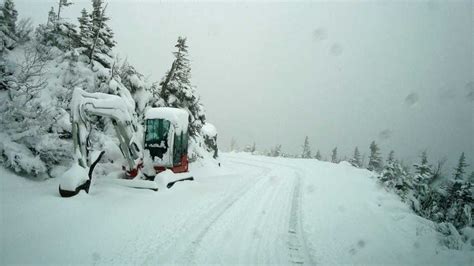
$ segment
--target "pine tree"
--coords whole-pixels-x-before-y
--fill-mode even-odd
[[[387,163],[393,163],[395,160],[394,156],[394,152],[392,149],[389,153],[387,160]]]
[[[320,160],[322,160],[322,156],[319,150],[317,150],[317,152],[315,156],[315,159]]]
[[[2,52],[6,49],[10,50],[14,48],[16,44],[17,40],[16,29],[16,25],[18,13],[12,0],[5,0],[2,6],[0,6],[0,52]]]
[[[428,165],[427,151],[423,151],[420,157],[421,159],[421,163],[419,164],[414,164],[415,172],[417,174],[424,175],[431,174],[431,167],[432,166]]]
[[[473,183],[459,179],[453,179],[448,182],[447,192],[447,196],[445,200],[446,216],[446,221],[451,222],[455,227],[459,229],[468,226],[473,226],[473,212],[474,200],[472,191]]]
[[[436,186],[441,182],[443,178],[443,174],[442,169],[447,159],[445,158],[439,160],[438,161],[435,167],[433,168],[432,173],[432,177],[429,184],[431,186]]]
[[[52,27],[54,26],[57,20],[57,16],[55,12],[53,7],[52,6],[49,12],[48,11],[48,16],[47,25],[51,26]]]
[[[93,11],[90,15],[91,20],[91,24],[92,42],[90,49],[87,50],[90,63],[94,60],[96,61],[106,68],[110,68],[113,62],[112,57],[112,49],[115,45],[115,42],[113,38],[113,32],[107,24],[107,21],[111,19],[105,15],[107,5],[103,6],[103,0],[92,0]]]
[[[93,41],[92,22],[89,14],[88,14],[86,9],[85,8],[81,10],[81,15],[78,19],[79,25],[79,31],[78,46],[83,48],[84,54],[90,54],[90,50],[92,47]]]
[[[163,102],[163,106],[186,109],[190,115],[189,128],[190,135],[194,137],[198,135],[201,128],[205,121],[204,109],[196,92],[190,81],[191,71],[188,55],[188,47],[186,44],[186,38],[179,37],[176,45],[177,51],[173,53],[175,58],[171,68],[161,83],[161,90],[159,95]],[[159,102],[155,102],[154,106],[160,106]]]
[[[53,46],[58,48],[63,51],[67,51],[72,49],[76,47],[78,42],[78,35],[76,25],[68,22],[59,18],[55,11],[52,6],[48,14],[48,19],[46,24],[39,25],[36,31],[36,38],[38,42],[46,46]]]
[[[58,3],[58,11],[57,18],[59,21],[60,17],[61,10],[63,6],[66,7],[72,5],[72,2],[68,2],[68,0],[59,0]]]
[[[454,177],[456,180],[460,180],[463,179],[463,176],[465,172],[465,168],[469,165],[466,162],[466,160],[464,152],[462,152],[458,162],[457,168],[456,166],[455,170]]]
[[[446,221],[451,222],[456,228],[460,229],[466,226],[474,226],[474,215],[473,210],[474,202],[472,177],[474,174],[471,174],[470,180],[464,180],[463,177],[467,165],[465,156],[463,151],[460,157],[452,180],[449,181],[446,192],[447,195],[443,202],[444,204],[446,216]]]
[[[376,144],[374,140],[370,145],[370,154],[368,166],[367,170],[379,172],[381,171],[383,166],[382,159],[380,155],[380,150],[378,146]]]
[[[12,0],[5,0],[5,1],[2,8],[3,19],[2,24],[3,24],[7,27],[8,31],[15,35],[16,31],[16,22],[18,17],[18,13]]]
[[[118,62],[113,64],[112,69],[112,74],[117,74],[121,82],[129,92],[130,91],[131,95],[135,101],[135,110],[138,116],[144,119],[145,111],[150,104],[150,100],[152,100],[151,88],[155,89],[154,85],[150,86],[146,84],[145,78],[142,74],[137,71],[126,59],[120,66]]]
[[[303,149],[301,157],[304,158],[311,158],[311,150],[309,142],[309,140],[308,136],[306,136],[304,142],[303,146],[302,147]]]
[[[337,149],[337,147],[336,147],[332,150],[331,161],[331,162],[336,163],[338,162]]]
[[[381,182],[387,187],[392,188],[396,188],[400,192],[406,192],[409,188],[408,184],[406,179],[408,175],[398,161],[395,160],[394,155],[393,149],[389,154],[386,164],[385,164],[381,173],[378,177]],[[399,193],[401,196],[405,193]]]
[[[360,153],[357,146],[356,148],[355,146],[354,154],[352,158],[349,161],[353,166],[358,167],[362,167],[361,157]]]
[[[419,204],[426,200],[427,195],[428,197],[429,191],[429,185],[433,177],[433,173],[430,165],[428,164],[427,153],[426,151],[423,151],[421,155],[421,163],[413,165],[415,169],[415,174],[413,177],[413,185],[415,196],[417,202],[414,202],[414,210],[418,212],[422,212],[422,208]]]

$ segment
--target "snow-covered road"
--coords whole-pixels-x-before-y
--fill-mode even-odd
[[[158,263],[275,264],[445,264],[474,264],[472,251],[450,251],[438,245],[438,236],[430,222],[416,216],[393,195],[379,187],[368,171],[354,168],[344,163],[336,164],[311,160],[272,158],[240,154],[223,154],[221,168],[194,165],[192,170],[196,178],[196,182],[180,182],[170,190],[157,192],[126,188],[98,182],[89,195],[82,194],[70,199],[60,198],[57,193],[57,179],[39,183],[18,177],[0,168],[1,202],[1,239],[0,264],[32,263],[36,264],[69,263],[104,264],[128,264],[153,265]]]

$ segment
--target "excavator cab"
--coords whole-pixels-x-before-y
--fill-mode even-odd
[[[162,160],[169,147],[168,142],[169,132],[171,123],[167,120],[163,119],[147,119],[145,127],[145,139],[144,148],[149,151],[152,158],[157,157]]]
[[[148,151],[156,174],[168,169],[176,173],[188,172],[188,159],[187,155],[188,145],[188,121],[189,117],[188,113],[184,110],[176,108],[164,107],[158,108],[150,108],[145,115],[145,127],[144,150]]]

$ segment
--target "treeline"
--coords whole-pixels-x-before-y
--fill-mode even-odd
[[[305,137],[302,147],[302,152],[298,155],[283,154],[280,143],[268,151],[260,154],[268,156],[313,159],[336,163],[346,161],[355,167],[362,168],[372,171],[382,186],[400,196],[401,200],[405,202],[412,208],[414,212],[423,217],[436,222],[438,231],[447,236],[445,245],[452,248],[461,248],[460,243],[463,239],[462,233],[469,227],[473,228],[474,212],[474,171],[468,174],[465,152],[461,153],[458,162],[451,175],[446,173],[443,169],[446,159],[440,160],[433,165],[429,162],[427,151],[423,151],[420,156],[419,162],[410,166],[397,159],[394,150],[390,151],[384,163],[379,146],[373,141],[369,146],[369,155],[367,165],[357,146],[355,148],[352,156],[340,158],[336,146],[331,152],[330,158],[323,158],[319,150],[313,155],[310,147],[309,138]],[[254,143],[245,147],[243,151],[259,154]]]
[[[18,20],[18,13],[12,0],[5,0],[0,6],[0,91],[1,95],[0,100],[0,163],[19,172],[35,176],[43,175],[54,176],[54,168],[59,165],[64,165],[71,161],[71,127],[69,109],[72,92],[75,87],[80,87],[89,92],[99,92],[121,96],[127,102],[134,113],[133,123],[140,127],[146,109],[150,107],[176,107],[186,109],[190,113],[189,130],[191,137],[189,148],[190,160],[203,156],[204,151],[217,155],[217,147],[213,136],[204,136],[202,128],[206,122],[205,111],[195,88],[191,82],[191,68],[188,56],[188,46],[185,37],[179,37],[175,46],[174,59],[161,81],[149,81],[126,60],[122,60],[113,54],[113,49],[116,45],[113,32],[108,24],[111,18],[107,16],[107,4],[102,0],[91,0],[90,9],[82,9],[75,24],[71,19],[63,18],[64,10],[74,4],[69,0],[58,0],[56,5],[45,16],[46,23],[33,27],[29,19]],[[109,120],[100,118],[94,126],[91,143],[101,146],[114,134]]]

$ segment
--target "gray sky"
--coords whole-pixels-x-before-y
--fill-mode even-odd
[[[448,155],[450,168],[462,151],[466,152],[470,164],[474,165],[474,59],[473,1],[453,1],[447,2],[429,1],[357,1],[302,3],[257,3],[253,2],[229,3],[174,3],[154,1],[109,1],[107,13],[118,44],[115,51],[126,58],[151,80],[160,80],[171,64],[173,47],[179,34],[187,37],[192,65],[192,81],[201,96],[207,111],[208,120],[218,126],[220,147],[226,150],[233,136],[241,148],[255,141],[258,149],[263,150],[280,143],[287,152],[300,153],[304,137],[308,135],[314,152],[318,149],[328,158],[333,147],[337,146],[341,155],[350,155],[357,144],[363,153],[368,153],[368,145],[373,139],[380,144],[385,157],[390,149],[394,149],[398,155],[413,161],[423,149],[428,149],[431,161]],[[21,17],[32,17],[35,23],[46,22],[48,8],[56,1],[15,1]],[[63,14],[75,22],[83,7],[90,9],[90,1],[72,1],[76,3]]]

